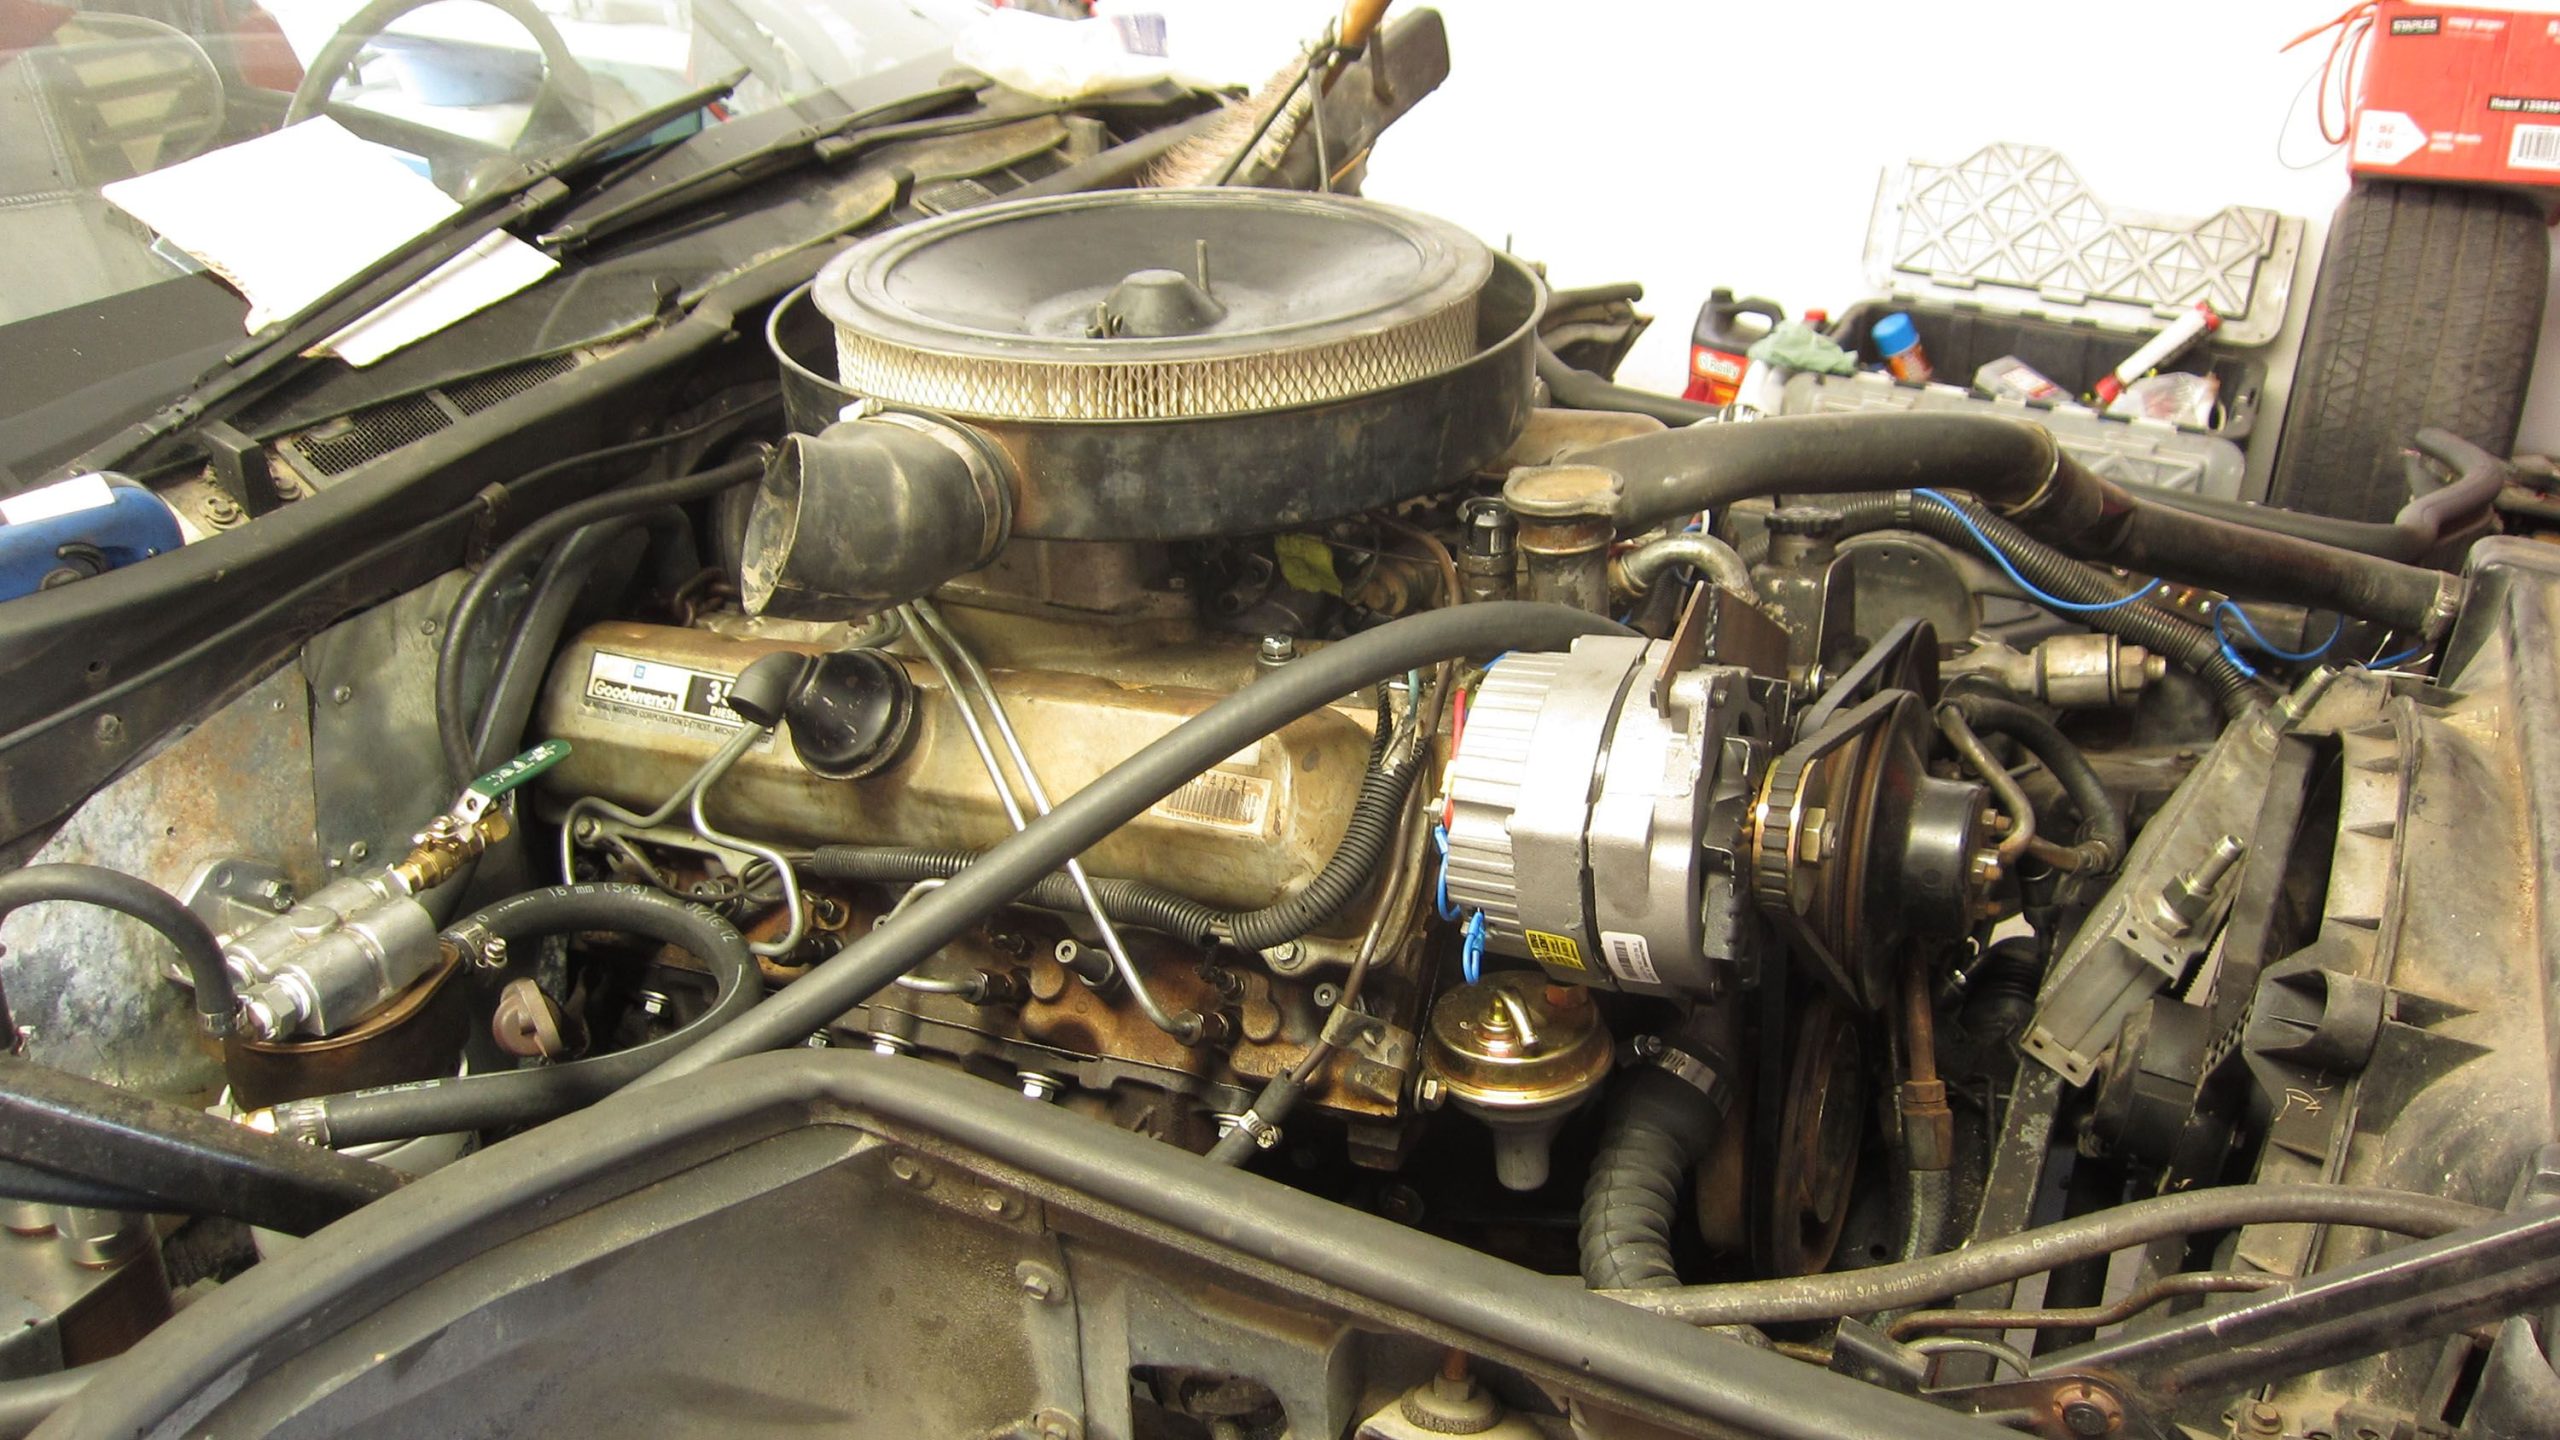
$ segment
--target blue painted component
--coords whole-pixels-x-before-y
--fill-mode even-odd
[[[184,539],[174,513],[151,490],[126,482],[109,482],[109,504],[15,524],[0,524],[0,600],[20,597],[42,588],[47,576],[66,569],[82,574],[123,566],[179,547]]]

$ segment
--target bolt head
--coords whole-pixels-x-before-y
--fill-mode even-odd
[[[333,703],[344,705],[353,699],[353,691],[351,686],[343,684],[333,687],[330,697]]]
[[[1015,1267],[1015,1279],[1022,1292],[1034,1300],[1045,1303],[1057,1298],[1060,1288],[1059,1278],[1045,1267],[1026,1260]]]
[[[2069,1434],[2091,1440],[2110,1434],[2120,1426],[2122,1413],[2114,1398],[2098,1387],[2085,1382],[2076,1382],[2060,1389],[2055,1396],[2058,1417]]]

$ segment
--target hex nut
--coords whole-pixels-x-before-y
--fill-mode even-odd
[[[1030,1261],[1017,1263],[1014,1272],[1016,1283],[1024,1294],[1038,1302],[1047,1303],[1057,1299],[1063,1291],[1063,1283],[1060,1277],[1046,1266]]]

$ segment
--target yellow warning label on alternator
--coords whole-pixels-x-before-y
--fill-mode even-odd
[[[1527,929],[1524,936],[1530,957],[1539,963],[1577,970],[1587,969],[1577,941],[1572,937]]]

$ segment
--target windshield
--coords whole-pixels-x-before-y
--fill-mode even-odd
[[[12,257],[0,288],[0,325],[65,309],[181,275],[197,264],[101,195],[100,189],[315,116],[326,115],[453,194],[493,160],[548,152],[605,130],[733,70],[748,76],[724,105],[671,123],[658,139],[877,73],[941,48],[978,7],[968,0],[137,0],[82,4],[0,0],[0,252]],[[237,196],[281,225],[329,224],[326,194]]]

